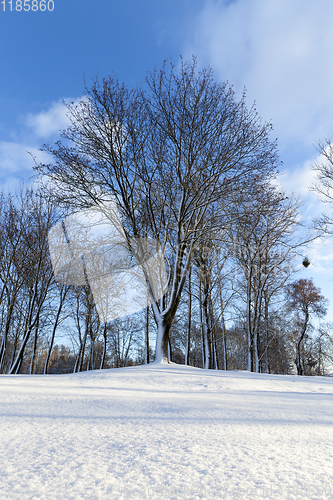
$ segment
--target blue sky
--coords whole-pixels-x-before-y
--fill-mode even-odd
[[[5,13],[0,2],[0,187],[14,190],[22,179],[28,181],[32,173],[32,162],[26,151],[36,154],[42,143],[57,140],[59,130],[67,125],[61,99],[75,99],[82,94],[84,74],[88,79],[98,73],[102,77],[114,72],[130,86],[143,80],[147,70],[160,66],[166,57],[178,62],[180,53],[186,58],[197,55],[199,66],[212,65],[217,79],[230,81],[238,94],[247,87],[249,105],[255,100],[262,119],[273,122],[274,128],[273,137],[278,137],[284,175],[280,180],[287,191],[301,194],[305,200],[303,212],[306,218],[320,212],[322,208],[317,200],[306,190],[313,176],[310,166],[317,157],[314,145],[317,141],[333,134],[333,2],[329,0],[238,0],[231,1],[203,0],[126,0],[120,1],[54,0],[54,12],[10,12],[7,0]],[[333,319],[333,305],[332,280],[333,259],[332,242],[327,240],[312,247],[308,252],[312,265],[299,276],[312,277],[327,298],[332,297],[329,319]]]

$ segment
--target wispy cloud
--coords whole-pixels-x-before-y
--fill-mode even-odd
[[[67,113],[66,107],[62,100],[57,102],[53,103],[49,109],[40,113],[36,114],[31,113],[26,116],[24,120],[28,128],[31,128],[37,138],[41,138],[45,139],[50,137],[55,134],[59,135],[59,132],[67,127],[70,123],[66,113]]]
[[[69,126],[69,120],[66,114],[67,109],[62,100],[51,104],[49,108],[39,113],[26,115],[21,117],[21,129],[16,141],[0,141],[0,187],[6,191],[15,191],[22,182],[28,182],[33,174],[34,158],[39,162],[47,162],[51,160],[48,154],[39,150],[42,144],[43,140],[54,140],[60,135],[60,131]]]
[[[328,62],[332,59],[333,32],[327,25],[326,20],[333,18],[333,4],[331,0],[292,0],[237,0],[230,2],[216,0],[207,2],[198,18],[185,46],[185,55],[197,54],[200,65],[211,64],[221,80],[229,80],[239,92],[245,85],[248,90],[249,101],[256,100],[259,112],[265,120],[272,120],[281,143],[291,143],[297,141],[301,144],[312,144],[333,131],[333,101],[332,97],[333,77],[333,66]]]
[[[2,190],[14,192],[22,182],[28,182],[33,174],[34,158],[35,157],[37,161],[44,162],[49,161],[49,154],[40,151],[35,147],[28,144],[0,141],[0,185]]]
[[[36,157],[40,161],[45,161],[47,157],[46,153],[41,152],[36,147],[26,144],[12,142],[0,141],[0,176],[14,173],[19,175],[31,170],[34,162],[32,156]]]

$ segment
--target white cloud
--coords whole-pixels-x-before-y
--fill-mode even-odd
[[[36,157],[38,161],[45,161],[49,158],[47,154],[38,150],[39,149],[30,145],[12,142],[0,141],[0,177],[10,174],[23,174],[31,170],[34,164],[32,156]]]
[[[25,119],[26,125],[32,129],[37,138],[47,138],[53,135],[58,134],[62,130],[68,127],[70,123],[66,113],[67,113],[67,108],[61,100],[52,104],[50,108],[46,111],[36,114],[29,113]]]
[[[217,1],[208,1],[197,20],[193,35],[189,38],[184,52],[187,58],[193,53],[198,55],[199,65],[211,65],[221,80],[229,80],[239,92],[245,85],[248,90],[249,102],[256,100],[259,113],[266,120],[272,120],[279,138],[283,144],[289,144],[293,141],[309,145],[333,132],[333,66],[328,62],[332,59],[333,36],[329,20],[333,18],[333,2],[329,0],[249,0],[237,0],[233,2]]]
[[[294,194],[296,196],[307,196],[311,194],[309,188],[312,186],[316,179],[316,173],[312,168],[314,164],[318,159],[318,157],[313,157],[315,158],[305,161],[303,165],[297,167],[292,170],[285,170],[278,176],[277,181],[283,188],[286,193]]]
[[[329,236],[324,238],[319,238],[312,243],[309,252],[309,261],[313,264],[315,272],[322,273],[327,276],[329,274],[331,280],[333,277],[333,240]]]
[[[9,190],[7,189],[14,190],[21,182],[26,181],[33,175],[33,170],[34,162],[33,157],[35,157],[37,161],[44,162],[49,161],[49,156],[47,153],[39,151],[37,148],[26,144],[12,142],[0,141],[0,181],[2,189]]]
[[[33,114],[31,113],[21,118],[21,123],[23,127],[17,140],[9,141],[0,141],[0,184],[2,189],[14,191],[23,182],[28,182],[31,177],[34,173],[33,169],[34,163],[33,156],[39,162],[47,162],[51,160],[50,156],[46,153],[39,150],[43,139],[55,139],[57,134],[59,137],[59,131],[65,128],[69,125],[69,120],[66,115],[67,109],[62,101],[58,101],[53,103],[50,107],[41,113]]]

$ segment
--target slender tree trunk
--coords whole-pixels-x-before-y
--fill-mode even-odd
[[[225,324],[224,309],[223,305],[222,290],[221,283],[219,283],[220,300],[221,314],[221,318],[222,336],[223,356],[223,368],[226,372],[227,368],[227,352],[226,345]]]
[[[204,366],[205,369],[212,369],[212,338],[210,310],[209,298],[210,287],[208,275],[208,271],[206,267],[206,263],[204,259],[201,259],[201,264],[200,275],[202,276],[203,290],[203,299],[202,303],[203,309],[203,325],[205,353]]]
[[[82,348],[82,344],[80,341],[80,345],[77,357],[76,358],[76,359],[73,372],[75,373],[78,372],[79,366],[81,355]]]
[[[297,374],[301,376],[303,375],[303,369],[301,361],[300,352],[300,347],[306,332],[309,317],[308,310],[306,310],[304,324],[300,335],[296,343],[296,358]]]
[[[209,322],[208,303],[208,293],[207,288],[204,283],[203,298],[203,302],[202,306],[203,310],[203,331],[204,337],[203,339],[205,356],[204,361],[204,369],[211,369],[211,342],[208,320]]]
[[[36,353],[37,347],[38,329],[39,322],[39,318],[38,317],[37,323],[35,329],[33,344],[31,360],[30,367],[30,374],[32,374],[34,373],[35,365]]]
[[[146,365],[149,364],[150,360],[149,359],[149,305],[146,309],[146,319],[145,338],[145,363]]]
[[[247,287],[247,369],[248,371],[252,371],[252,338],[251,317],[251,282],[252,281],[248,280]]]
[[[205,365],[205,357],[206,359],[205,352],[204,331],[203,316],[202,294],[202,287],[201,276],[199,272],[199,301],[200,317],[201,335],[202,355],[202,366],[204,369]]]
[[[269,371],[268,354],[268,345],[269,339],[268,341],[269,335],[269,325],[268,306],[269,302],[267,297],[265,294],[265,370],[268,375]]]
[[[4,363],[5,356],[7,344],[7,338],[8,334],[7,329],[7,323],[3,335],[0,350],[0,373],[3,373]]]
[[[29,338],[31,333],[31,328],[28,328],[25,332],[17,355],[10,369],[9,374],[18,374],[20,370],[22,364],[24,351]]]
[[[254,364],[254,370],[257,374],[259,371],[259,365],[258,346],[258,327],[257,320],[256,322],[253,334],[253,344]]]
[[[44,374],[45,376],[48,372],[48,366],[52,351],[56,332],[56,330],[59,324],[59,320],[60,316],[68,289],[68,287],[66,288],[61,288],[60,293],[60,300],[59,305],[56,316],[52,331],[52,333],[49,347],[44,367]]]
[[[75,317],[76,325],[78,331],[80,346],[79,344],[79,349],[77,357],[75,363],[73,372],[75,373],[79,371],[80,359],[81,361],[82,346],[83,344],[81,327],[79,313],[79,298],[77,295],[76,313]]]
[[[16,299],[16,293],[10,302],[9,305],[7,312],[5,328],[3,334],[2,341],[0,349],[0,373],[2,373],[3,368],[5,355],[7,344],[8,335],[10,327],[12,321],[13,313],[14,308]]]
[[[85,351],[87,335],[87,329],[85,329],[85,332],[82,347],[81,351],[81,355],[79,363],[78,370],[80,373],[83,369],[83,364]]]
[[[222,315],[221,319],[222,323],[222,335],[223,353],[223,368],[226,372],[227,368],[227,354],[226,337],[225,320],[224,316],[224,312],[222,309]]]
[[[91,370],[94,370],[95,368],[95,340],[91,335],[91,347],[90,364]],[[92,332],[91,332],[92,334],[94,333]]]
[[[4,358],[6,349],[6,345],[7,339],[4,334],[1,342],[0,351],[0,373],[2,373],[4,361]]]
[[[32,322],[33,309],[36,302],[37,296],[37,285],[35,288],[34,295],[30,298],[29,305],[29,310],[27,318],[25,324],[25,331],[18,353],[14,362],[13,362],[9,372],[11,374],[18,374],[20,370],[22,364],[25,348],[30,336],[31,332],[35,326],[38,320],[39,316],[40,304],[39,305],[39,309],[36,314],[35,318]]]
[[[212,353],[212,359],[211,368],[213,368],[217,370],[219,369],[219,363],[217,347],[216,338],[216,334],[214,317],[213,304],[211,294],[211,289],[209,289],[209,295],[208,299],[209,305],[209,327],[211,339]]]
[[[18,341],[19,332],[17,331],[16,331],[14,339],[13,351],[12,352],[11,361],[9,366],[11,367],[13,365],[16,355],[16,353]],[[8,373],[10,373],[10,368],[9,371]]]
[[[53,327],[50,343],[47,355],[45,362],[44,369],[44,374],[45,376],[48,372],[48,366],[52,351],[54,342],[56,327],[56,322]]]
[[[191,283],[191,269],[190,267],[189,274],[189,305],[188,320],[187,339],[185,353],[185,365],[189,365],[190,352],[191,340],[191,324],[192,304]]]
[[[103,333],[103,349],[102,358],[101,360],[100,369],[103,369],[104,364],[106,355],[107,343],[107,323],[105,323]]]
[[[168,358],[171,363],[172,361],[172,350],[170,337],[169,335],[168,344]]]
[[[252,334],[253,338],[254,370],[257,374],[260,370],[259,359],[259,338],[260,324],[262,304],[263,286],[259,281],[257,284],[257,290],[255,296],[255,310]]]

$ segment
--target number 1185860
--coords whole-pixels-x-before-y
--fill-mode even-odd
[[[9,11],[35,11],[33,12],[40,11],[54,11],[54,1],[52,0],[2,0],[0,3],[2,12]]]

